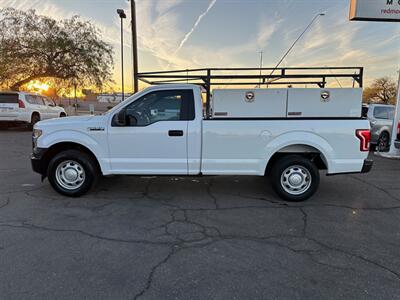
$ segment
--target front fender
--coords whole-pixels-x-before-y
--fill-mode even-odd
[[[39,138],[37,142],[37,147],[42,148],[49,148],[54,145],[61,143],[67,143],[69,142],[78,144],[83,146],[90,150],[94,154],[97,159],[104,175],[110,168],[108,158],[107,147],[103,147],[91,136],[82,132],[69,129],[70,130],[58,130],[44,135]]]
[[[322,155],[322,159],[326,162],[328,170],[330,169],[331,165],[331,160],[334,156],[334,151],[331,145],[323,138],[315,133],[302,131],[295,131],[280,135],[276,137],[271,141],[267,145],[265,150],[268,155],[265,164],[265,168],[268,162],[274,154],[278,152],[282,149],[288,146],[297,145],[301,145],[310,146],[318,150]]]

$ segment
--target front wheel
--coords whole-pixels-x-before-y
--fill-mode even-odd
[[[53,188],[62,195],[73,197],[77,197],[82,195],[89,191],[91,187],[95,185],[99,172],[99,171],[95,162],[89,155],[81,151],[75,150],[66,150],[53,157],[49,164],[47,173],[49,181]]]
[[[271,179],[272,187],[279,196],[285,200],[293,202],[298,202],[303,201],[311,197],[316,191],[319,185],[320,178],[318,169],[312,161],[304,157],[297,155],[286,155],[275,162],[271,170]]]

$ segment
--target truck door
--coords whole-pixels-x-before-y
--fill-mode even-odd
[[[189,120],[194,118],[194,113],[190,108],[193,104],[193,91],[189,89],[170,90],[166,89],[150,92],[128,104],[112,116],[108,133],[108,140],[111,166],[115,174],[179,174],[184,175],[188,174],[188,161],[187,148],[188,134],[187,129]]]

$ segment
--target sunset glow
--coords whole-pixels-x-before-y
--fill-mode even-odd
[[[35,80],[37,81],[33,81],[27,84],[27,89],[31,91],[42,92],[47,92],[50,87],[47,83],[43,83],[39,81]]]

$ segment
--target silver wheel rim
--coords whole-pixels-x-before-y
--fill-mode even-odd
[[[64,188],[68,190],[73,190],[77,189],[82,186],[85,180],[85,171],[81,164],[75,161],[71,160],[67,160],[60,163],[56,170],[56,179],[58,184]]]
[[[299,195],[305,193],[310,187],[312,182],[312,178],[310,172],[304,167],[299,165],[295,165],[289,167],[285,169],[281,176],[281,185],[284,190],[288,193],[292,195]]]

